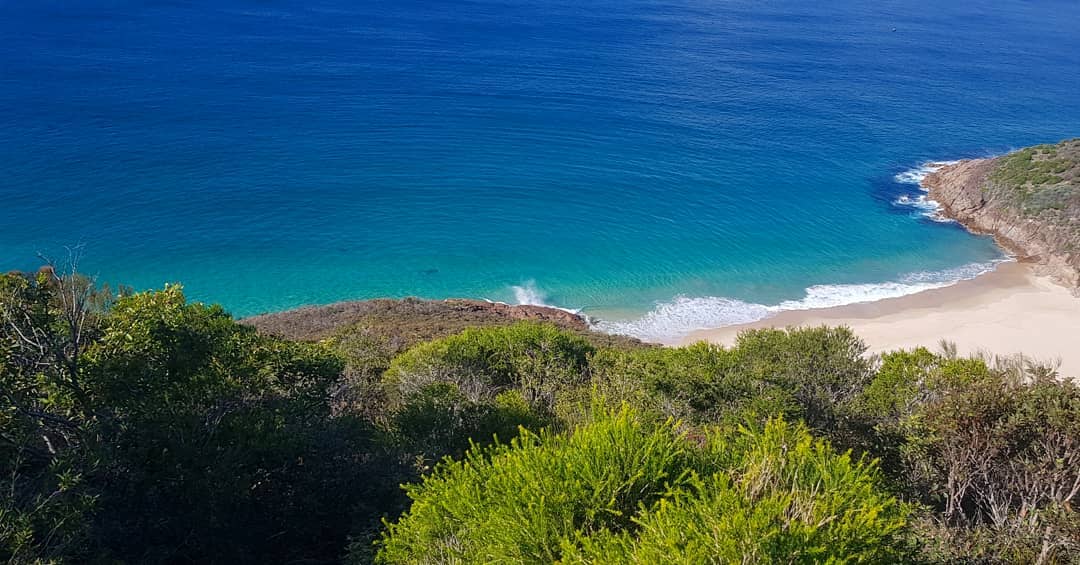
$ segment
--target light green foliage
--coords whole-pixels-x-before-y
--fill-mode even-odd
[[[850,455],[834,453],[827,443],[812,438],[805,428],[776,419],[767,422],[763,428],[712,429],[701,452],[703,476],[695,474],[686,495],[667,498],[637,519],[637,532],[605,533],[585,542],[566,562],[611,563],[708,563],[757,562],[823,563],[896,561],[905,554],[903,538],[908,508],[879,490],[875,466],[851,460]]]
[[[408,490],[413,506],[399,524],[391,525],[382,553],[383,562],[415,562],[492,559],[513,562],[551,562],[559,557],[561,540],[574,531],[593,532],[603,528],[624,528],[640,504],[649,504],[685,479],[687,448],[669,429],[648,430],[626,411],[569,435],[523,432],[509,444],[472,448],[463,460],[443,463],[436,472]]]
[[[625,409],[602,416],[569,434],[524,433],[511,444],[472,449],[463,461],[447,462],[408,493],[414,505],[398,523],[390,524],[378,558],[384,563],[479,562],[548,563],[555,561],[605,563],[634,562],[729,562],[747,556],[764,561],[781,558],[810,563],[828,559],[876,562],[898,557],[907,508],[876,488],[876,468],[835,453],[824,442],[813,440],[805,428],[774,419],[763,428],[729,428],[709,431],[702,444],[679,433],[675,424],[645,424]]]

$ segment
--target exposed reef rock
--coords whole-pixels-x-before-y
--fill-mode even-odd
[[[1020,258],[1037,265],[1037,271],[1080,293],[1080,139],[1073,139],[1053,145],[1042,145],[1025,149],[996,158],[967,160],[944,166],[925,178],[922,186],[929,190],[929,197],[941,205],[945,215],[958,221],[972,232],[992,235],[999,244]]]

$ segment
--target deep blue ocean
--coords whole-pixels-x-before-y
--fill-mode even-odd
[[[658,339],[691,329],[759,318],[778,309],[830,305],[898,295],[976,275],[1003,256],[990,241],[932,218],[910,173],[927,161],[982,156],[1080,135],[1080,1],[1059,0],[973,2],[528,0],[516,1],[99,1],[0,0],[0,270],[37,268],[39,252],[63,258],[65,246],[82,246],[82,270],[142,289],[181,281],[192,299],[220,303],[239,316],[309,304],[387,296],[472,297],[511,302],[540,302],[576,309],[603,320],[602,327]]]

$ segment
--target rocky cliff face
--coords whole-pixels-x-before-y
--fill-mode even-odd
[[[1022,259],[1035,263],[1040,274],[1048,275],[1061,284],[1080,292],[1080,164],[1080,140],[1070,140],[1060,144],[1027,149],[998,158],[969,160],[946,166],[927,176],[922,185],[929,190],[929,197],[942,205],[944,214],[960,222],[972,232],[993,235],[998,243]]]

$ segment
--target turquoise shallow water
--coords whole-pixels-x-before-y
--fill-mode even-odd
[[[895,178],[928,160],[982,156],[1080,133],[1080,4],[1065,1],[997,2],[983,6],[951,6],[921,1],[796,3],[647,1],[295,2],[0,2],[0,166],[0,269],[34,268],[38,251],[59,255],[66,244],[83,244],[85,270],[144,289],[182,280],[191,296],[245,315],[306,304],[384,296],[469,297],[546,303],[581,310],[604,321],[601,327],[653,338],[760,317],[776,310],[882,298],[975,275],[1002,255],[991,243],[897,201],[920,194],[916,186]]]

